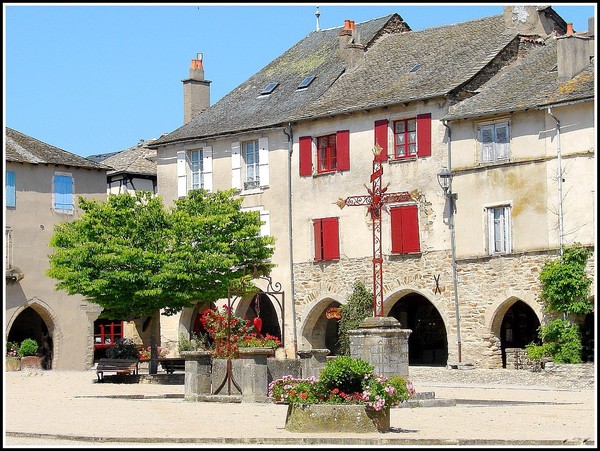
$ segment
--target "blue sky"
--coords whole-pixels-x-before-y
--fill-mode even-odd
[[[139,140],[154,138],[174,130],[183,124],[183,95],[182,80],[188,78],[191,60],[202,52],[206,80],[211,80],[211,105],[217,101],[315,29],[317,3],[243,4],[209,3],[87,4],[44,4],[4,3],[4,125],[52,145],[82,156],[119,151],[135,145]],[[413,30],[454,23],[502,13],[503,5],[487,3],[462,5],[458,3],[377,3],[361,4],[319,3],[320,29],[342,26],[345,19],[359,22],[397,12]],[[586,31],[589,17],[596,14],[596,3],[563,4],[551,5],[565,21],[573,23],[575,31]]]

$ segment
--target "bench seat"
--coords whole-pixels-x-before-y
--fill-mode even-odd
[[[139,361],[130,359],[115,359],[103,358],[98,361],[96,372],[98,379],[98,381],[102,381],[105,372],[112,372],[118,374],[128,374],[137,375],[139,371]]]

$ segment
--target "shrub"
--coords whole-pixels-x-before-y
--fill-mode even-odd
[[[362,391],[362,384],[366,374],[371,373],[374,367],[362,359],[354,359],[349,356],[339,356],[334,359],[328,361],[324,368],[319,375],[319,389],[323,392],[328,392],[337,388],[340,392],[347,393],[353,393]]]
[[[526,344],[525,349],[529,360],[536,362],[541,362],[543,358],[548,356],[548,351],[544,345],[540,345],[533,343],[531,343],[527,345]]]
[[[372,316],[373,312],[373,294],[367,289],[363,283],[356,281],[353,286],[353,292],[347,300],[346,304],[341,306],[341,318],[338,324],[338,342],[340,355],[349,355],[350,351],[348,331],[356,329],[365,318]]]
[[[182,351],[188,351],[207,350],[211,348],[211,344],[208,335],[204,334],[199,335],[192,332],[189,336],[180,332],[178,343],[178,350],[181,354]]]
[[[26,338],[21,344],[19,348],[18,354],[22,357],[27,356],[35,356],[39,347],[38,342],[30,338]]]
[[[557,363],[581,363],[582,343],[579,328],[576,324],[573,324],[566,320],[560,319],[555,319],[547,324],[546,326],[540,327],[541,336],[544,348],[548,355]]]
[[[128,339],[123,338],[116,340],[114,345],[106,350],[106,354],[108,358],[117,359],[132,359],[136,360],[139,359],[139,354],[136,346],[132,339]]]

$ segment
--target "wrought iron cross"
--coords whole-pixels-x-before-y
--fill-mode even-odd
[[[385,204],[397,202],[405,202],[412,198],[411,194],[407,192],[395,193],[386,193],[389,184],[382,188],[381,183],[381,178],[383,170],[379,156],[383,149],[376,143],[373,149],[374,156],[373,165],[373,172],[370,178],[373,187],[370,189],[365,185],[368,195],[356,196],[351,196],[344,199],[340,199],[335,203],[341,208],[348,206],[367,206],[372,219],[373,249],[373,317],[383,317],[383,281],[381,241],[381,211]]]

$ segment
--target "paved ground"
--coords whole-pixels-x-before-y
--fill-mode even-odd
[[[410,367],[409,376],[418,392],[435,392],[435,398],[456,400],[456,405],[407,408],[393,408],[391,412],[391,431],[387,433],[306,434],[289,432],[284,429],[287,406],[268,403],[225,403],[187,402],[183,400],[184,385],[130,384],[96,383],[95,371],[38,371],[4,372],[4,447],[104,447],[305,446],[337,447],[342,446],[540,446],[595,447],[597,430],[596,421],[596,388],[589,380],[572,381],[526,370],[484,369],[465,370],[430,367]]]

